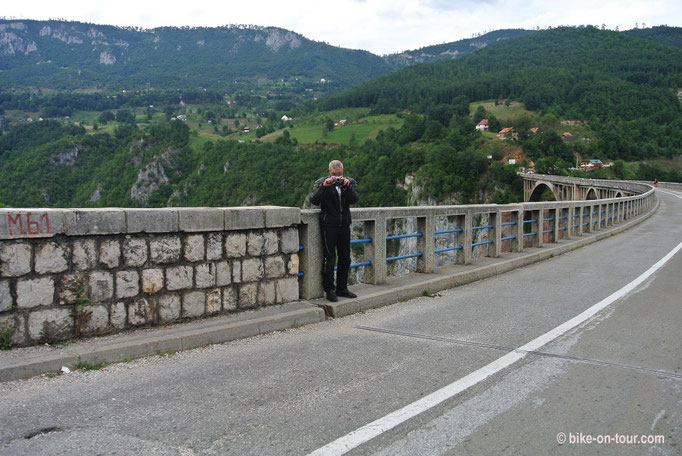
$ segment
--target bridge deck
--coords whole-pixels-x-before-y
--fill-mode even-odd
[[[0,384],[0,406],[7,417],[0,426],[0,449],[3,454],[46,454],[110,450],[125,454],[305,454],[352,433],[371,421],[385,427],[384,417],[469,376],[593,306],[630,283],[680,244],[681,195],[660,191],[661,207],[653,217],[624,233],[540,263],[444,292],[434,298],[423,297],[380,309],[293,330],[178,354],[110,366],[101,371]],[[682,407],[679,401],[682,309],[679,305],[681,253],[677,254],[645,282],[585,322],[501,371],[479,378],[456,395],[413,417],[364,442],[362,433],[355,454],[587,454],[677,454],[682,436]],[[568,438],[615,435],[664,436],[665,442],[646,444],[572,444]]]

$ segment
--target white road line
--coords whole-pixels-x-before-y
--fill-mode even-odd
[[[682,199],[682,196],[676,193],[671,191],[661,190],[657,190],[657,191],[671,195],[676,197]]]
[[[617,300],[631,292],[667,263],[682,247],[682,241],[655,264],[634,280],[604,299],[573,318],[504,356],[456,381],[432,393],[425,397],[355,430],[310,453],[309,456],[335,456],[344,454],[395,427],[464,391],[525,357],[529,351],[535,351],[586,321]]]

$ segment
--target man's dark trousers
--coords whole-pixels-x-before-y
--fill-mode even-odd
[[[322,226],[322,240],[324,253],[323,264],[323,287],[325,292],[337,290],[346,290],[347,288],[349,267],[351,263],[350,248],[350,226]],[[334,285],[334,269],[337,257],[338,250],[338,262],[336,288]]]

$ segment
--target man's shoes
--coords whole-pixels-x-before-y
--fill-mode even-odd
[[[345,290],[336,290],[336,295],[348,298],[357,298],[357,295],[352,292],[348,289],[343,289]]]
[[[330,290],[326,292],[326,294],[327,300],[331,302],[337,302],[338,300],[337,294],[332,290]]]

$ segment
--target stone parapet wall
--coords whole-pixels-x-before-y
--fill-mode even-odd
[[[298,264],[300,211],[296,208],[258,207],[252,208],[139,209],[76,210],[0,209],[0,335],[16,347],[120,331],[140,326],[159,325],[181,320],[298,300]]]

